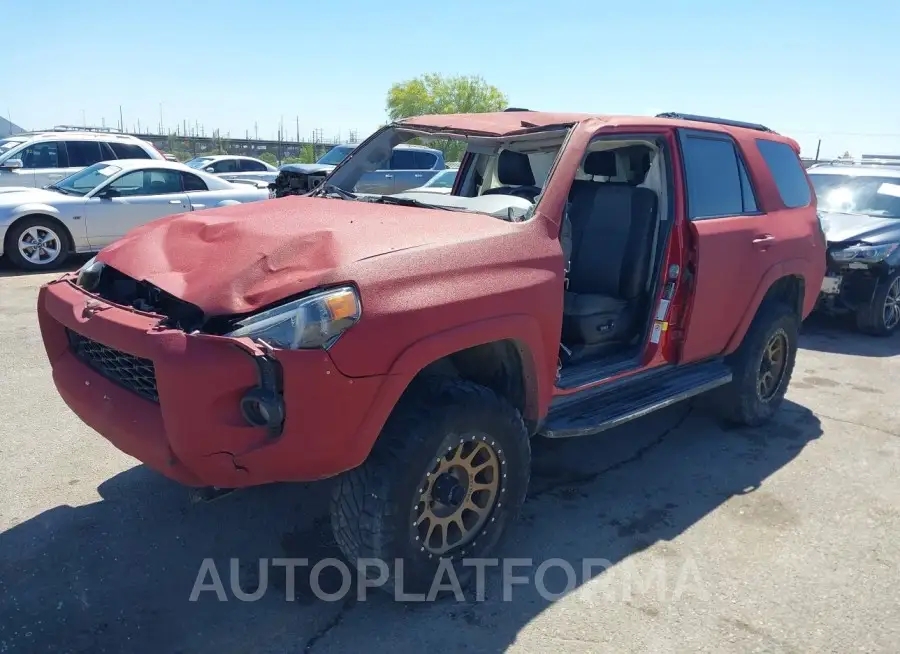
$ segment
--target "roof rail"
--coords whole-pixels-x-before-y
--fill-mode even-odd
[[[765,125],[727,119],[697,115],[672,112],[666,112],[655,115],[658,118],[662,118],[684,120],[696,122],[703,122],[742,128],[769,133],[776,133]]]
[[[50,132],[85,132],[114,133],[121,134],[124,132],[118,128],[106,127],[92,127],[84,126],[62,125],[57,125],[50,129],[39,131]]]
[[[810,167],[831,166],[846,166],[869,167],[900,167],[900,161],[893,159],[877,159],[873,158],[853,159],[839,159],[814,162]]]

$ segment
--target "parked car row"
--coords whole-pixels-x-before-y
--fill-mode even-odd
[[[423,594],[447,563],[461,581],[472,577],[466,559],[491,557],[523,505],[529,485],[532,437],[566,438],[596,434],[690,397],[709,393],[711,407],[735,424],[757,426],[773,417],[785,397],[797,354],[800,323],[813,309],[823,288],[828,248],[797,142],[760,125],[700,116],[667,113],[651,119],[519,111],[408,118],[377,131],[321,180],[322,169],[298,169],[297,196],[242,207],[210,210],[153,222],[107,246],[81,269],[44,285],[38,299],[39,323],[57,389],[75,413],[120,449],[184,485],[222,490],[272,483],[335,478],[330,511],[335,540],[349,561],[402,559],[402,581],[391,567],[384,588]],[[445,168],[433,149],[405,145],[414,139],[457,142],[468,148],[449,194],[415,190]],[[849,261],[869,260],[878,244],[866,242]],[[397,187],[398,171],[423,174]]]

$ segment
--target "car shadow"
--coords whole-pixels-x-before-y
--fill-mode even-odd
[[[504,652],[527,624],[553,604],[531,585],[518,586],[510,602],[502,601],[500,572],[489,571],[484,598],[447,599],[421,604],[400,604],[384,593],[370,591],[365,603],[351,596],[331,603],[315,597],[307,576],[299,573],[292,593],[285,578],[257,565],[260,558],[289,557],[316,561],[340,556],[330,536],[326,514],[330,484],[276,485],[234,493],[212,503],[191,505],[185,490],[138,465],[100,484],[100,500],[84,506],[57,506],[0,534],[0,651],[100,653],[354,651],[418,651],[434,646],[457,652],[478,641],[478,652]],[[512,530],[499,555],[533,560],[564,559],[580,572],[584,559],[603,558],[613,567],[577,579],[578,588],[598,575],[608,575],[633,554],[670,543],[690,527],[731,500],[758,491],[768,477],[794,459],[821,431],[818,419],[807,409],[787,401],[774,422],[763,428],[730,428],[686,402],[597,437],[564,441],[535,440],[532,485],[521,519]],[[205,559],[212,560],[228,595],[223,599],[207,589],[194,603],[189,599]],[[340,586],[340,573],[332,567],[319,583],[326,593]],[[237,591],[267,590],[259,601],[238,601]],[[548,572],[546,586],[560,585]],[[773,516],[755,516],[770,525]],[[690,552],[701,561],[704,552]]]
[[[809,316],[802,324],[799,348],[827,353],[843,354],[868,357],[889,357],[900,354],[900,339],[897,332],[887,337],[873,336],[861,333],[857,330],[852,316],[830,316],[816,313]]]
[[[74,254],[69,256],[63,265],[57,268],[50,270],[26,271],[15,267],[7,256],[0,256],[0,278],[9,277],[21,277],[41,275],[60,275],[66,272],[71,272],[77,270],[90,259],[91,255]]]

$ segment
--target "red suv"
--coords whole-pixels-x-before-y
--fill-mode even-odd
[[[331,511],[335,537],[348,558],[405,559],[405,589],[429,586],[440,559],[488,556],[525,500],[533,435],[562,438],[596,433],[702,392],[716,393],[716,406],[734,421],[755,426],[771,416],[783,399],[795,361],[799,323],[811,311],[822,284],[826,254],[812,190],[793,141],[762,126],[697,116],[666,114],[653,118],[512,111],[485,114],[424,116],[392,123],[363,142],[312,193],[166,218],[133,231],[82,268],[42,287],[37,310],[58,392],[80,417],[114,445],[183,484],[224,488],[337,477]],[[452,193],[373,195],[354,192],[366,172],[383,169],[395,145],[414,139],[436,147],[464,139],[466,149]]]

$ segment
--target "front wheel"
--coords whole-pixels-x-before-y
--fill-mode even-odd
[[[871,302],[857,311],[856,318],[858,329],[864,333],[877,336],[888,336],[894,333],[900,325],[900,270],[878,282]]]
[[[769,420],[781,404],[785,396],[795,363],[799,334],[799,320],[796,312],[784,303],[773,302],[762,306],[737,351],[726,360],[732,370],[732,382],[721,388],[716,398],[719,410],[728,421],[749,426],[757,426]]]
[[[377,560],[388,566],[388,581],[380,587],[389,592],[427,594],[435,581],[441,560],[448,560],[462,588],[476,568],[464,565],[464,559],[488,557],[517,515],[525,499],[530,473],[530,438],[519,412],[489,389],[464,380],[431,379],[409,390],[395,409],[365,464],[340,476],[332,494],[331,522],[336,542],[352,564],[358,565],[364,560]],[[402,560],[402,579],[397,565],[396,560]],[[444,573],[436,583],[449,581]]]
[[[4,247],[7,255],[16,267],[29,271],[53,270],[62,265],[69,255],[69,243],[65,231],[52,220],[39,217],[22,219],[9,229]]]

